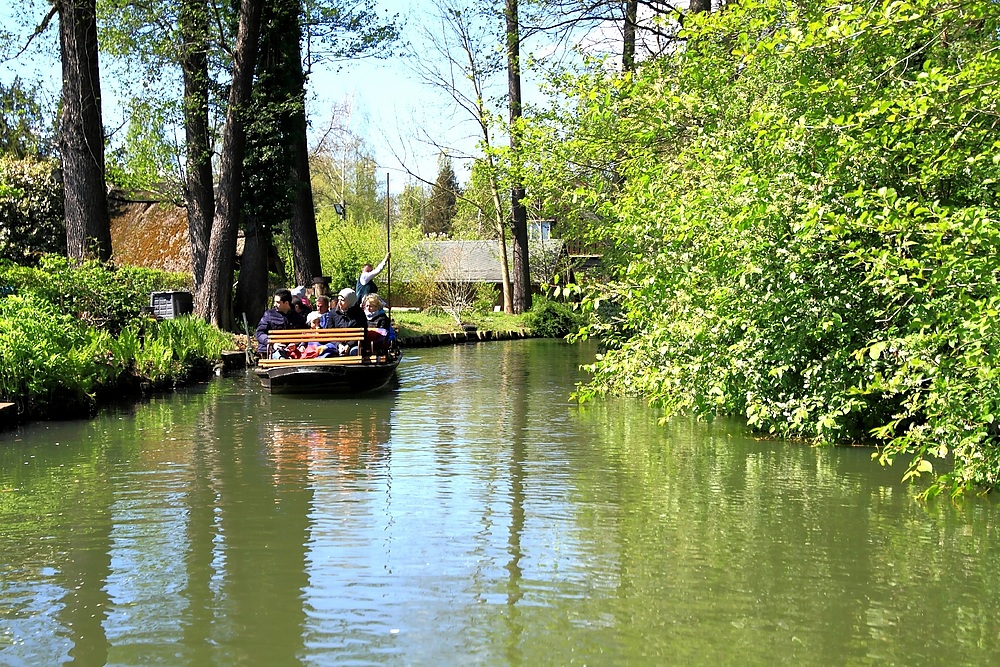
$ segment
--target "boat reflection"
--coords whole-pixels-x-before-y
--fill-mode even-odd
[[[321,401],[306,404],[298,400],[288,404],[296,410],[283,419],[272,421],[268,426],[262,442],[271,461],[275,483],[302,484],[304,474],[314,486],[322,477],[334,474],[341,480],[359,479],[380,477],[387,472],[390,456],[390,423],[392,407],[395,403],[394,394],[376,400],[353,403]],[[298,420],[292,414],[302,415]]]

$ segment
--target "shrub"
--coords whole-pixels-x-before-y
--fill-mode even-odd
[[[65,253],[66,242],[61,185],[51,176],[59,163],[53,160],[18,159],[0,155],[0,258],[27,265],[34,264],[43,253]]]
[[[530,312],[525,316],[525,323],[535,336],[550,338],[561,338],[578,331],[584,323],[584,318],[580,313],[575,311],[569,304],[558,302],[542,296],[536,296],[533,301],[533,306]]]
[[[57,306],[63,312],[78,316],[88,323],[116,333],[141,313],[144,306],[148,306],[151,292],[188,288],[190,281],[189,275],[131,266],[117,267],[92,260],[76,266],[67,258],[55,255],[46,255],[40,258],[40,266],[36,269],[21,267],[11,262],[0,262],[0,284],[10,286],[20,293],[32,293]]]

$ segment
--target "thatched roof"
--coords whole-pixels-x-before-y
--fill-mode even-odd
[[[111,211],[112,258],[116,263],[160,269],[168,271],[192,273],[192,262],[186,209],[171,202],[117,198],[113,193],[110,197]]]

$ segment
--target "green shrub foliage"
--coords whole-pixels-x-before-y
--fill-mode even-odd
[[[20,159],[9,156],[0,156],[0,258],[28,265],[35,264],[43,253],[65,253],[66,239],[61,186],[52,176],[58,165],[57,161],[28,158]]]
[[[190,276],[180,273],[170,273],[148,268],[127,266],[116,267],[93,260],[78,265],[61,256],[47,255],[40,258],[38,269],[19,267],[11,262],[0,262],[0,284],[10,286],[20,293],[30,292],[59,307],[61,311],[74,315],[86,322],[116,333],[130,321],[139,316],[143,308],[149,306],[151,293],[157,291],[170,291],[189,288]]]
[[[744,415],[752,427],[768,434],[827,442],[873,442],[882,463],[903,457],[908,479],[931,473],[929,494],[1000,485],[1000,371],[997,364],[1000,261],[997,207],[1000,149],[995,103],[1000,93],[1000,4],[982,2],[963,3],[889,0],[882,3],[750,1],[726,5],[725,11],[685,19],[685,48],[646,63],[635,74],[609,75],[605,69],[565,81],[565,90],[579,101],[573,113],[540,120],[530,134],[540,147],[533,177],[540,183],[573,182],[572,202],[597,210],[607,264],[620,267],[591,288],[583,303],[593,311],[614,300],[615,312],[584,333],[603,336],[608,344],[580,398],[607,391],[646,395],[670,412]],[[572,165],[596,165],[605,169],[587,172]]]
[[[0,298],[0,401],[16,402],[22,413],[35,418],[66,418],[89,414],[97,406],[102,395],[118,393],[140,385],[163,389],[209,372],[223,350],[233,348],[233,338],[196,317],[185,317],[159,322],[142,313],[142,307],[149,304],[149,292],[181,287],[188,277],[133,267],[114,268],[94,262],[76,266],[57,256],[43,256],[40,268],[22,267],[10,261],[0,262],[0,284],[6,288]]]
[[[532,308],[525,316],[525,323],[534,336],[549,338],[562,338],[578,332],[585,322],[581,313],[573,310],[571,305],[540,296],[535,296]]]

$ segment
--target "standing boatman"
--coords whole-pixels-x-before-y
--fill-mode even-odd
[[[373,281],[374,277],[383,271],[390,257],[390,253],[388,251],[382,261],[375,268],[369,263],[365,264],[359,277],[356,284],[355,292],[359,303],[365,296],[371,293],[378,293],[377,285]]]

